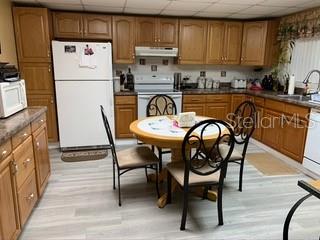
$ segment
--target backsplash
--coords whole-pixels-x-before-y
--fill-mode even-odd
[[[113,67],[114,72],[114,76],[116,76],[116,70],[120,70],[126,73],[128,71],[128,67],[131,67],[133,74],[172,74],[172,77],[175,72],[181,72],[183,77],[187,75],[191,76],[191,78],[194,82],[199,76],[201,71],[206,71],[206,76],[222,82],[230,82],[233,78],[240,79],[246,79],[257,78],[261,79],[263,77],[262,72],[255,72],[253,67],[226,65],[179,65],[173,63],[173,58],[148,57],[146,58],[136,58],[136,64],[126,65],[114,64]],[[140,60],[145,59],[145,65],[140,65]],[[169,64],[165,65],[163,64],[163,60],[167,60]],[[220,76],[222,71],[226,73],[225,77]],[[156,65],[157,71],[151,71],[152,66],[154,69]]]

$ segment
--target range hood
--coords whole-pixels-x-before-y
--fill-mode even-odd
[[[153,57],[151,56],[168,57],[177,57],[178,55],[178,48],[162,47],[135,47],[135,55],[138,56],[143,56],[147,57],[148,56]]]

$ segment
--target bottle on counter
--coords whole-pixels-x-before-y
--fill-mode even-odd
[[[273,91],[277,92],[279,89],[279,83],[278,79],[273,79]]]
[[[268,77],[267,86],[267,90],[273,90],[273,79],[272,75],[269,75]]]
[[[126,78],[125,74],[122,72],[121,71],[120,78],[120,91],[124,91],[124,89],[126,88],[125,84],[126,86],[126,81],[125,83]]]
[[[266,90],[267,90],[267,89],[268,85],[267,87],[268,83],[268,77],[269,76],[265,75],[262,81],[262,88]]]
[[[131,91],[135,90],[134,89],[134,76],[131,72],[131,68],[129,66],[128,70],[128,74],[127,72],[126,77],[127,89],[129,89]]]

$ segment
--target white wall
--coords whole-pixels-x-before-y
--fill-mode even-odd
[[[256,77],[261,78],[261,74],[254,72],[252,67],[234,66],[219,65],[215,66],[207,65],[183,65],[173,64],[173,58],[147,57],[146,60],[146,65],[139,65],[139,58],[136,59],[136,64],[132,65],[120,65],[115,64],[113,67],[114,71],[117,70],[121,70],[126,73],[129,66],[131,67],[133,74],[150,74],[154,73],[165,74],[172,74],[172,75],[176,72],[182,72],[182,77],[186,75],[191,75],[191,79],[195,81],[200,74],[200,71],[206,71],[206,76],[222,82],[230,82],[233,78],[242,79],[254,78]],[[169,59],[169,65],[162,65],[162,59]],[[151,65],[157,65],[157,72],[151,72]],[[226,71],[226,77],[221,77],[221,71]]]
[[[290,73],[295,75],[296,85],[298,87],[304,87],[303,81],[308,73],[309,72],[314,69],[320,70],[320,38],[314,38],[308,39],[297,40],[294,47],[292,55],[292,61],[289,67]],[[310,89],[317,89],[319,81],[319,75],[315,72],[310,79],[310,86],[309,84]]]

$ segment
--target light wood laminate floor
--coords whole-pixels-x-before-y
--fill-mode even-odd
[[[112,190],[112,166],[110,157],[103,160],[86,162],[66,163],[60,160],[60,151],[51,149],[52,175],[44,195],[26,225],[20,239],[25,240],[59,240],[141,239],[253,239],[258,240],[273,239],[277,240],[282,239],[282,231],[285,218],[289,210],[298,199],[307,193],[296,185],[299,179],[309,180],[307,176],[300,174],[289,176],[276,176],[268,177],[263,175],[252,166],[246,162],[244,173],[244,185],[242,194],[237,191],[238,181],[238,165],[230,164],[223,197],[224,221],[224,226],[218,226],[216,203],[200,199],[194,196],[190,196],[190,207],[186,226],[187,230],[183,232],[179,230],[181,215],[181,193],[173,194],[173,203],[160,210],[156,205],[156,195],[153,183],[146,183],[143,169],[127,173],[121,178],[123,202],[123,207],[117,207],[117,191]],[[306,201],[298,210],[291,223],[290,239],[319,239],[320,231],[320,200],[313,197]],[[251,143],[248,152],[258,152],[263,151]]]

